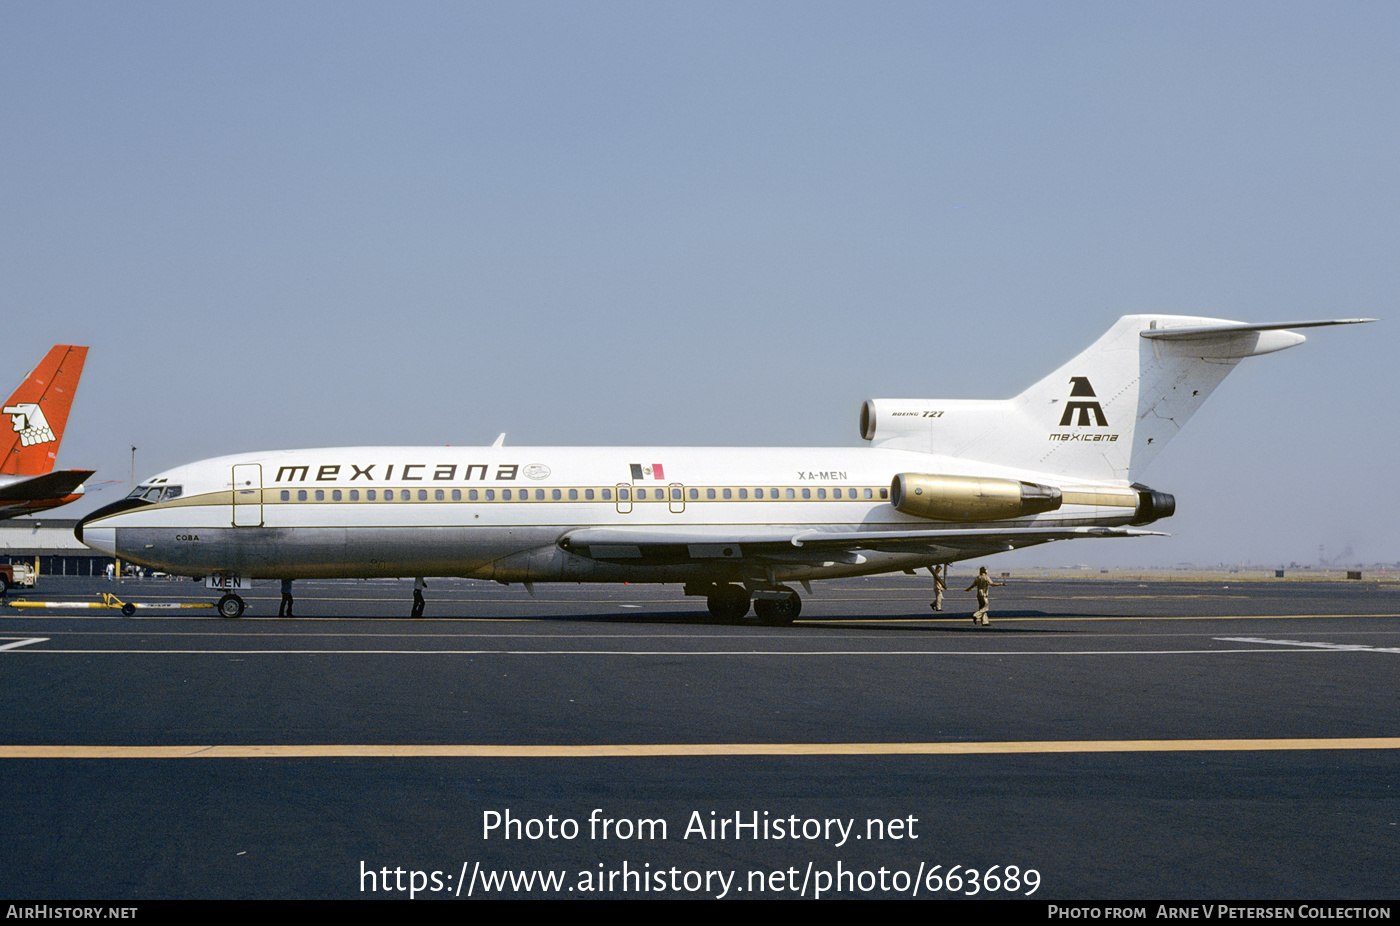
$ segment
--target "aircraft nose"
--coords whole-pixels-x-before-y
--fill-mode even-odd
[[[104,527],[95,527],[84,530],[80,523],[75,529],[75,533],[80,541],[91,548],[110,556],[116,556],[116,528]]]
[[[105,540],[113,549],[115,545],[115,532],[113,528],[98,529],[90,526],[92,523],[119,513],[151,504],[139,498],[126,498],[99,508],[82,517],[74,528],[74,534],[78,541],[102,550],[110,555],[115,555],[114,550],[104,547],[97,547],[92,539],[100,535],[109,539]]]

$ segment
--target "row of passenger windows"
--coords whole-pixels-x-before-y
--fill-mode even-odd
[[[888,498],[889,487],[784,487],[759,487],[685,488],[678,486],[652,488],[619,486],[599,488],[533,489],[533,501],[629,501],[774,500],[868,500]],[[496,501],[532,501],[531,489],[420,489],[415,490],[335,489],[295,490],[296,501],[414,501]],[[292,501],[293,490],[281,489],[279,498],[284,502]]]

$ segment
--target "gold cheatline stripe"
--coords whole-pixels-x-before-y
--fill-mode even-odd
[[[0,746],[0,759],[33,758],[52,759],[271,758],[381,757],[385,758],[477,757],[482,758],[664,757],[747,755],[951,755],[1138,752],[1358,750],[1363,749],[1400,749],[1400,737],[1293,739],[1220,739],[918,743],[669,744],[573,745],[223,745],[143,746],[19,745]]]

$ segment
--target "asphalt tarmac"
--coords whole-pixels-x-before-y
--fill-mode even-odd
[[[671,586],[503,586],[463,580],[429,581],[427,619],[409,621],[410,581],[296,582],[296,619],[277,619],[278,584],[253,589],[242,620],[219,620],[210,610],[0,610],[0,833],[0,894],[11,900],[133,900],[170,898],[829,897],[1362,900],[1400,897],[1400,735],[1395,694],[1400,677],[1400,588],[1368,582],[1182,582],[1014,578],[993,592],[991,627],[973,626],[969,571],[955,569],[944,613],[930,611],[931,579],[900,576],[817,583],[793,627],[721,624]],[[10,597],[84,602],[107,590],[136,603],[212,602],[215,596],[190,582],[44,578],[39,589]]]

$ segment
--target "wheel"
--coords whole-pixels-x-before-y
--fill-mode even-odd
[[[237,595],[230,593],[223,596],[219,601],[217,606],[220,614],[223,618],[235,619],[241,617],[245,607],[243,600]]]
[[[758,599],[754,601],[754,610],[759,619],[768,624],[789,624],[799,616],[801,609],[801,600],[799,595],[790,588],[783,587],[777,590],[787,593],[783,599]]]
[[[720,620],[735,621],[742,619],[748,612],[750,603],[748,590],[739,585],[717,585],[707,599],[707,607],[711,614]]]
[[[136,608],[134,604],[128,603],[124,603],[121,608],[121,612],[126,618],[134,615]]]

